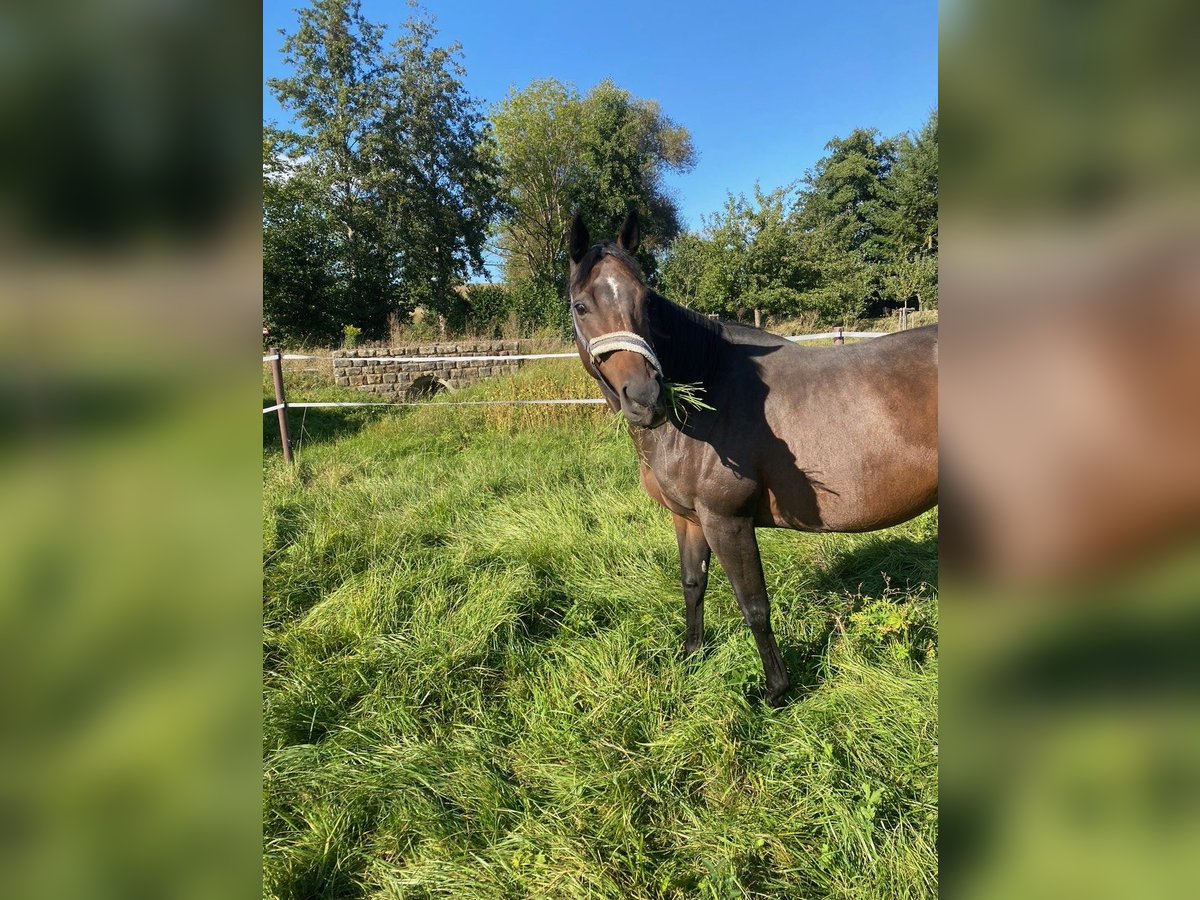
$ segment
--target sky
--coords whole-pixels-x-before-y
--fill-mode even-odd
[[[534,0],[426,0],[422,7],[434,15],[443,45],[456,41],[462,44],[467,89],[488,107],[534,80],[551,77],[575,85],[582,93],[607,77],[638,98],[658,100],[665,114],[691,131],[699,162],[690,172],[667,177],[687,227],[700,229],[703,217],[722,209],[727,193],[752,193],[756,182],[769,190],[800,179],[823,155],[826,142],[857,127],[874,127],[887,136],[918,129],[937,105],[937,0],[874,2],[755,2],[736,0],[710,4],[672,0],[590,3]],[[264,80],[289,74],[280,55],[281,29],[295,31],[297,0],[264,0]],[[412,12],[402,0],[362,0],[367,20],[397,26]],[[264,85],[263,118],[284,125],[290,119]]]

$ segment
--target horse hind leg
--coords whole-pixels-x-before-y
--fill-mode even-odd
[[[685,658],[690,657],[698,651],[703,643],[704,600],[708,579],[708,573],[711,550],[700,526],[678,515],[673,515],[681,568],[681,582],[686,608],[686,632],[684,652]]]
[[[752,518],[702,517],[704,534],[729,578],[745,620],[754,637],[764,670],[766,681],[765,700],[772,705],[778,705],[790,687],[790,680],[771,626],[769,602]]]

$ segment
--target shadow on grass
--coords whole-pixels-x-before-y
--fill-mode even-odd
[[[938,541],[936,536],[917,541],[905,536],[885,534],[857,544],[838,557],[835,563],[816,577],[814,593],[882,598],[890,591],[913,592],[923,584],[938,585]],[[783,705],[801,700],[821,685],[824,658],[837,626],[834,614],[826,617],[817,635],[803,644],[782,642],[780,649],[793,686],[783,700]],[[761,699],[762,690],[758,690],[753,699]],[[856,598],[855,610],[860,603]]]
[[[818,575],[816,586],[817,591],[881,596],[888,590],[912,591],[922,584],[937,585],[939,541],[935,536],[917,542],[907,536],[892,536],[885,532],[876,537],[859,543],[839,556],[834,564]]]

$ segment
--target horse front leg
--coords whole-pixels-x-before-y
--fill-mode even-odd
[[[700,526],[674,513],[673,516],[680,560],[682,589],[686,607],[686,631],[684,655],[690,657],[699,650],[703,642],[704,597],[706,591],[711,550]]]
[[[745,620],[754,637],[764,670],[766,681],[765,700],[772,705],[778,705],[790,686],[790,680],[771,626],[769,602],[752,518],[733,518],[702,514],[701,519],[704,534],[729,578]]]

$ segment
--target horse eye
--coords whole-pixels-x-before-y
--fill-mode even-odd
[[[574,303],[574,309],[578,314],[582,315],[587,312],[587,307],[582,303]]]

